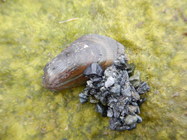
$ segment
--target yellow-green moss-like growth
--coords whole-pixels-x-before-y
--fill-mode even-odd
[[[50,140],[57,139],[80,140],[95,139],[104,140],[143,139],[187,139],[187,121],[186,102],[187,98],[186,93],[187,88],[186,84],[187,54],[187,36],[184,35],[187,31],[187,4],[186,0],[128,0],[34,0],[1,0],[0,3],[0,139],[5,140]],[[82,89],[82,87],[63,91],[58,94],[54,94],[42,87],[41,80],[44,65],[63,50],[66,46],[79,37],[88,33],[95,33],[108,36],[113,38],[126,46],[126,51],[131,61],[137,65],[137,69],[141,72],[142,79],[148,81],[152,89],[150,93],[146,95],[148,101],[141,108],[141,114],[143,121],[134,131],[115,132],[108,129],[108,119],[100,116],[95,110],[94,105],[88,104],[83,106],[79,102],[78,94]],[[68,20],[68,19],[76,18],[76,20]]]

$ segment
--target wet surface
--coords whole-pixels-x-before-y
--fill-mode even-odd
[[[11,1],[7,0],[0,3],[0,71],[0,139],[7,140],[14,138],[15,140],[30,139],[39,140],[43,139],[47,140],[55,139],[59,140],[64,139],[72,140],[79,139],[97,139],[120,140],[125,138],[132,139],[186,139],[187,120],[186,73],[187,66],[186,64],[187,56],[186,51],[187,38],[184,34],[187,30],[186,20],[187,14],[187,5],[185,0],[178,1],[174,0],[164,0],[155,1],[151,0],[135,1],[108,1],[106,2],[98,0],[94,1],[77,1],[73,0],[67,1],[45,1],[21,0]],[[109,118],[103,118],[100,114],[95,112],[95,107],[91,104],[87,103],[83,105],[79,102],[79,94],[85,87],[76,88],[63,91],[59,93],[54,93],[42,87],[43,66],[58,54],[73,41],[83,35],[89,33],[95,33],[105,35],[113,38],[126,46],[126,52],[130,63],[134,63],[141,74],[140,76],[143,81],[147,81],[150,85],[151,91],[146,95],[147,101],[140,106],[142,122],[138,124],[136,130],[120,132],[111,131],[108,125]],[[63,23],[58,23],[72,18],[78,18],[80,19]],[[136,77],[132,79],[136,83]]]

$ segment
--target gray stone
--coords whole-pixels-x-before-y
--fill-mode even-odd
[[[87,99],[89,97],[83,93],[80,93],[79,96],[81,98]]]
[[[137,88],[140,84],[140,73],[138,72],[137,71],[136,75],[131,76],[129,79],[129,80],[134,87]]]
[[[96,111],[102,114],[102,116],[106,116],[107,112],[107,107],[102,105],[103,104],[98,104],[100,103],[96,104]]]
[[[88,101],[88,99],[83,98],[79,98],[80,102],[80,103],[84,103]]]
[[[93,87],[93,83],[90,79],[89,81],[88,79],[87,84],[89,87]]]
[[[108,77],[105,83],[105,87],[107,88],[112,86],[115,82],[115,79],[114,78],[110,76],[111,77]]]
[[[125,68],[127,64],[127,59],[125,55],[120,55],[122,56],[118,57],[118,59],[114,61],[114,65],[116,65],[118,67]]]
[[[146,82],[142,82],[137,89],[137,91],[139,94],[143,94],[149,91],[150,89],[150,88]]]
[[[140,95],[136,92],[130,92],[132,93],[132,97],[137,101],[140,99]]]
[[[139,113],[139,107],[137,106],[128,105],[129,114],[130,112],[132,115],[136,115],[134,114]]]
[[[131,94],[131,88],[129,84],[127,83],[126,85],[121,88],[121,94],[124,96],[129,96],[130,98]]]
[[[140,116],[136,115],[137,117],[137,123],[141,123],[142,122],[142,118]]]
[[[111,108],[110,107],[107,111],[107,117],[113,117],[113,112]]]
[[[106,91],[106,88],[105,87],[101,87],[100,90],[102,92]]]
[[[89,77],[89,76],[93,77],[91,76],[102,76],[103,71],[101,66],[97,63],[93,63],[85,69],[83,73],[84,75]]]
[[[129,83],[129,76],[127,72],[128,71],[122,71],[122,74],[120,78],[119,76],[120,80],[120,85],[122,86],[126,84],[127,83]]]
[[[110,91],[115,94],[120,95],[121,87],[120,85],[116,84],[111,88],[111,90]]]
[[[137,116],[129,115],[125,118],[125,124],[130,125],[136,123],[138,119],[137,120]]]
[[[106,77],[107,78],[113,76],[111,77],[115,77],[117,74],[119,70],[118,71],[114,65],[113,65],[109,67],[104,71],[104,77]]]
[[[93,104],[100,102],[94,98],[95,97],[90,96],[90,103],[95,103]]]
[[[134,124],[131,124],[127,130],[130,130],[135,129],[137,124],[136,123],[132,123]]]
[[[127,65],[127,69],[128,75],[132,76],[134,74],[135,66],[132,62],[131,64],[129,64]]]

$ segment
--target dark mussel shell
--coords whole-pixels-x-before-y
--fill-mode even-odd
[[[47,64],[44,69],[43,84],[46,88],[54,91],[58,91],[64,89],[72,87],[75,87],[82,84],[86,82],[86,78],[83,74],[83,71],[92,63],[99,63],[102,67],[104,69],[112,64],[114,60],[120,56],[122,54],[124,54],[124,46],[115,40],[109,37],[101,35],[93,34],[89,34],[84,36],[83,36],[78,39],[72,43],[64,50]]]

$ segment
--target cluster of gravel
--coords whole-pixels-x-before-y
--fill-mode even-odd
[[[135,67],[134,64],[129,64],[125,55],[121,55],[117,60],[115,60],[113,64],[104,71],[102,70],[101,66],[97,63],[93,63],[84,71],[84,75],[88,77],[89,79],[87,82],[86,88],[79,95],[81,104],[90,101],[88,102],[96,104],[96,108],[97,112],[101,113],[105,117],[110,117],[110,129],[119,131],[126,130],[130,130],[136,127],[137,123],[142,122],[142,118],[137,114],[140,114],[140,109],[139,107],[146,99],[139,96],[149,91],[149,87],[146,82],[141,82],[139,74],[133,76]]]

